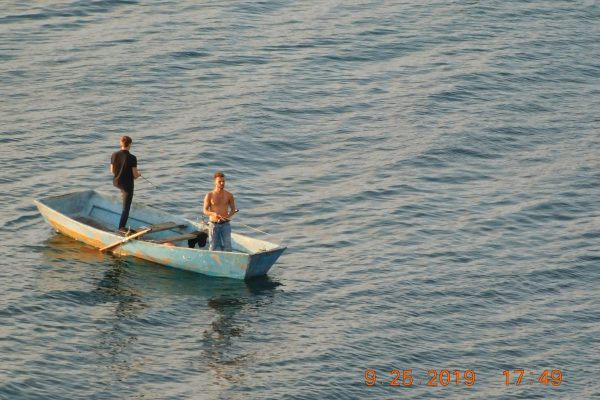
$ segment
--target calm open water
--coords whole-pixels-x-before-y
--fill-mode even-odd
[[[3,0],[0,11],[0,399],[549,399],[600,399],[600,83],[600,6],[597,1],[273,1],[161,1]],[[136,200],[195,218],[215,170],[224,170],[241,211],[237,221],[268,232],[290,247],[266,278],[247,283],[192,274],[133,259],[112,257],[55,233],[44,223],[31,202],[35,198],[92,188],[114,194],[107,165],[122,133],[132,136],[141,171],[157,188],[138,180]],[[412,370],[412,387],[392,387],[393,370]],[[378,373],[372,388],[364,383],[367,368]],[[536,380],[546,369],[553,377],[547,385]],[[476,383],[465,386],[467,370],[475,371]],[[515,369],[525,370],[520,386]],[[436,387],[426,385],[435,374]]]

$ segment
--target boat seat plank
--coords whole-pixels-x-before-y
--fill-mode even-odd
[[[152,240],[153,242],[158,243],[174,242],[184,240],[196,239],[198,235],[198,233],[187,233],[189,234],[185,234],[173,236]]]
[[[187,225],[183,224],[179,224],[172,222],[165,222],[163,223],[155,224],[148,226],[151,228],[151,232],[153,233],[171,229],[176,228],[183,228]]]

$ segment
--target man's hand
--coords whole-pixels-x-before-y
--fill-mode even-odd
[[[225,217],[221,215],[217,214],[216,216],[218,220],[218,222],[220,222],[224,220],[228,220],[228,217]]]

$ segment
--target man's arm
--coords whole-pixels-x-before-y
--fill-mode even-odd
[[[139,171],[137,167],[132,167],[132,171],[134,179],[136,179],[141,176],[141,172]]]
[[[227,218],[231,217],[236,211],[235,202],[233,194],[230,195],[229,204],[230,210],[228,213]]]
[[[110,165],[110,171],[113,176],[114,174],[114,167],[112,163]]]

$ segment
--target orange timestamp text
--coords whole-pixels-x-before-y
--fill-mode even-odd
[[[510,385],[519,386],[523,384],[540,384],[556,386],[560,386],[563,381],[563,372],[559,369],[535,371],[522,369],[515,369],[513,370],[504,370],[503,372],[505,384]]]
[[[413,369],[393,369],[388,374],[378,375],[374,369],[366,369],[364,373],[365,380],[364,382],[366,386],[385,385],[385,386],[410,387],[416,385],[436,386],[463,385],[470,387],[476,384],[476,375],[475,371],[471,369],[465,370],[433,369],[429,369],[426,375],[420,376],[413,374]]]

